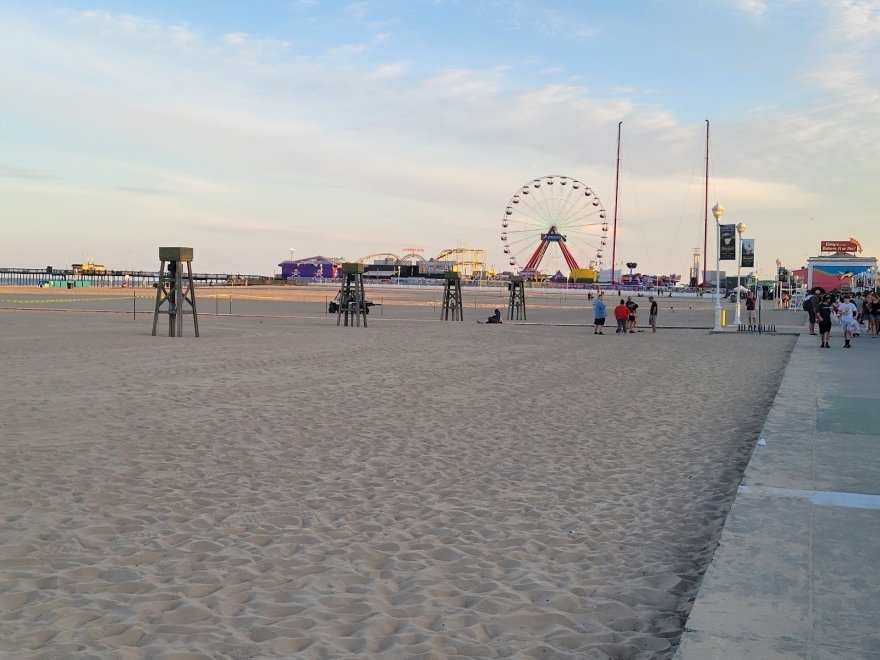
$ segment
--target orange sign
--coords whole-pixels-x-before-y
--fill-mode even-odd
[[[843,252],[862,253],[862,245],[855,239],[851,237],[846,241],[821,241],[820,248],[821,252]]]

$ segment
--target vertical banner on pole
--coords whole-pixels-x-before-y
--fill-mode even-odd
[[[754,268],[754,247],[755,239],[741,239],[741,267]]]
[[[722,224],[720,228],[719,260],[724,261],[730,260],[736,262],[736,230],[734,224]]]

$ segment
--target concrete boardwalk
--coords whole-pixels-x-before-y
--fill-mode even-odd
[[[859,658],[880,660],[880,341],[864,333],[845,351],[838,328],[834,328],[831,349],[819,349],[819,336],[800,335],[762,433],[766,446],[756,446],[722,533],[719,546],[706,573],[675,658],[682,660],[742,659],[829,659]]]

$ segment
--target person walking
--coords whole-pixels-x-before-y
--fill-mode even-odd
[[[622,298],[619,304],[614,309],[614,313],[617,324],[616,334],[627,334],[627,324],[629,316],[629,310]]]
[[[844,348],[851,348],[851,340],[854,335],[858,333],[858,324],[856,317],[858,311],[855,305],[851,301],[850,297],[847,293],[838,308],[838,312],[840,316],[841,324],[844,331]]]
[[[650,301],[649,318],[649,325],[650,325],[652,334],[656,332],[656,323],[658,311],[658,305],[653,296],[649,296],[648,300]]]
[[[604,334],[603,330],[605,323],[607,307],[604,301],[603,293],[599,292],[593,304],[594,320],[594,334]]]
[[[872,292],[871,311],[871,336],[876,339],[880,333],[880,295],[876,292]]]
[[[817,319],[818,308],[822,301],[822,299],[817,290],[808,294],[805,299],[803,304],[803,308],[808,314],[808,319],[809,335],[816,335],[815,326]]]
[[[859,309],[860,313],[858,321],[859,320],[860,325],[865,324],[868,334],[872,335],[872,322],[871,305],[873,298],[873,292],[868,292],[862,299]]]
[[[819,301],[817,316],[818,326],[821,342],[820,347],[825,348],[830,348],[830,335],[832,323],[832,316],[836,313],[827,294]],[[819,294],[814,294],[816,298],[819,298]]]

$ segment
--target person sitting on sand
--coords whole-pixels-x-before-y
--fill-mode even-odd
[[[487,318],[486,324],[501,324],[502,322],[501,314],[500,310],[496,308],[493,315]]]

